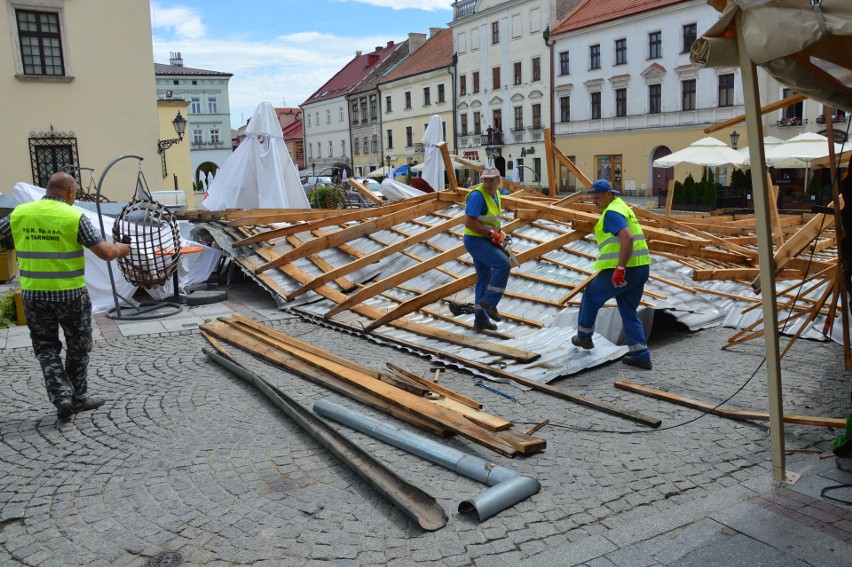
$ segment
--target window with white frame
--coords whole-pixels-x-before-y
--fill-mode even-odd
[[[376,95],[370,95],[369,99],[370,121],[373,122],[377,121],[378,117],[378,104]]]
[[[445,85],[442,83],[437,85],[437,101],[438,103],[442,103],[446,101],[445,96]]]
[[[360,139],[356,136],[353,141],[353,155],[361,153],[360,152]]]
[[[373,153],[377,153],[378,151],[378,136],[379,135],[375,134],[372,136],[371,145],[371,152]]]
[[[491,44],[497,44],[500,42],[499,21],[491,22]]]
[[[406,130],[406,147],[412,147],[413,145],[413,129],[411,126],[407,126],[405,132]]]
[[[54,0],[50,2],[26,0],[11,0],[10,5],[14,10],[15,21],[11,29],[14,42],[18,49],[15,53],[16,74],[27,78],[67,76],[67,45],[64,44],[62,35],[64,28],[64,2]],[[38,10],[28,10],[32,7]]]
[[[697,37],[697,23],[692,23],[683,26],[683,36],[682,53],[687,53],[691,51],[692,44],[696,41]]]
[[[615,97],[616,117],[623,117],[627,116],[627,88],[616,88],[615,91]]]
[[[423,90],[423,106],[427,106],[431,105],[431,91],[430,87],[424,87]]]
[[[562,96],[559,98],[560,104],[560,122],[566,123],[571,121],[571,113],[570,96]]]
[[[520,85],[522,82],[522,66],[521,62],[515,62],[513,65],[513,85]]]
[[[310,144],[308,144],[308,160],[313,159],[313,146]]]
[[[522,18],[520,14],[512,14],[511,19],[512,38],[517,39],[521,37],[522,33]]]
[[[600,69],[601,65],[600,54],[600,44],[591,45],[589,49],[589,69]]]
[[[333,157],[333,145],[332,141],[329,140],[327,146],[328,144],[328,157]]]
[[[473,112],[474,134],[477,135],[481,135],[482,130],[481,125],[481,113],[477,111]]]
[[[657,59],[662,57],[662,35],[660,31],[658,31],[649,33],[649,59]]]
[[[216,144],[220,143],[220,138],[219,136],[220,132],[218,128],[211,128],[210,133],[210,141],[212,144]]]
[[[343,122],[344,120],[344,109],[341,105],[341,107],[339,107],[339,122]]]
[[[662,98],[661,96],[662,88],[661,84],[652,84],[648,86],[648,114],[658,114],[662,112]]]
[[[200,97],[191,97],[190,106],[190,113],[195,114],[201,114],[201,104]]]
[[[404,94],[404,102],[405,100],[404,108],[406,109],[410,109],[412,108],[411,97],[411,92],[407,90]]]
[[[559,52],[559,75],[568,75],[570,71],[569,62],[570,64],[569,51]]]
[[[312,124],[311,123],[311,117],[310,113],[306,113],[307,121],[307,126],[310,128]]]
[[[464,113],[460,115],[461,121],[461,135],[464,136],[468,135],[468,117],[467,113]]]
[[[196,144],[202,144],[203,142],[203,131],[200,129],[193,129],[193,143]]]
[[[682,101],[681,110],[686,111],[695,110],[696,106],[696,79],[688,79],[682,81]]]
[[[387,149],[393,149],[393,132],[391,128],[386,131],[387,135]]]
[[[718,80],[718,107],[734,106],[734,73],[729,74],[719,75]]]
[[[341,152],[340,154],[341,156],[345,156],[346,154],[346,144],[345,140],[341,140],[340,143],[341,148]]]
[[[358,124],[359,122],[359,106],[357,101],[353,101],[351,107],[352,105],[352,123],[354,124]]]
[[[316,142],[317,153],[317,157],[318,159],[322,157],[321,148],[321,142]]]
[[[591,120],[597,120],[601,119],[601,92],[592,92],[590,94]]]
[[[208,113],[213,114],[219,113],[218,112],[217,107],[217,97],[208,97]]]
[[[532,81],[541,81],[541,57],[534,57],[532,60]]]
[[[622,65],[627,63],[627,42],[626,38],[623,38],[615,40],[615,65]]]
[[[391,95],[387,95],[385,98],[386,104],[386,112],[388,113],[392,112],[392,99]]]
[[[368,102],[366,97],[362,97],[360,100],[361,116],[361,124],[366,124],[369,122],[368,115]]]
[[[330,109],[327,109],[326,112],[326,124],[331,124],[331,114]]]

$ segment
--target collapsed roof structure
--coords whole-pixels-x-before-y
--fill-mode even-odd
[[[619,345],[622,324],[614,308],[601,311],[593,351],[572,347],[581,290],[591,278],[596,249],[591,234],[599,213],[580,194],[550,199],[506,181],[517,190],[503,198],[505,233],[512,235],[514,252],[522,265],[513,269],[500,309],[504,320],[498,332],[474,331],[472,313],[454,314],[453,307],[471,302],[476,277],[472,263],[461,242],[466,189],[452,189],[362,209],[193,211],[187,214],[253,278],[273,294],[281,307],[312,319],[461,366],[485,377],[530,385],[541,384],[621,357],[627,348]],[[636,207],[654,258],[654,266],[639,313],[650,324],[655,312],[666,311],[692,331],[722,324],[757,329],[755,334],[732,338],[732,345],[761,332],[760,298],[750,284],[759,274],[754,219],[751,215],[673,218]],[[807,213],[774,217],[782,244],[776,253],[777,277],[796,281],[779,294],[779,301],[793,319],[784,331],[811,338],[842,337],[838,322],[828,307],[836,265],[832,215]],[[440,145],[446,160],[451,160],[445,144]]]

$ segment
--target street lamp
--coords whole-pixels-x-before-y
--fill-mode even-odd
[[[731,141],[731,145],[732,149],[736,150],[737,148],[738,142],[740,135],[735,129],[734,131],[733,131],[729,134]]]
[[[390,155],[386,155],[385,159],[388,169],[390,168],[392,159]]]
[[[174,128],[179,138],[162,140],[158,140],[157,146],[158,152],[161,156],[163,178],[165,178],[168,174],[166,162],[165,151],[173,145],[180,143],[186,130],[187,120],[182,115],[180,111],[178,111],[177,115],[172,122]]]

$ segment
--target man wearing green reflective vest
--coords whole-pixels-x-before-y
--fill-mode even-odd
[[[79,209],[72,207],[76,196],[76,181],[70,174],[59,172],[51,175],[43,199],[17,206],[10,215],[0,220],[0,235],[16,248],[25,314],[35,354],[41,366],[49,399],[56,406],[58,419],[65,419],[78,412],[94,409],[104,404],[103,400],[87,396],[87,367],[92,346],[91,303],[84,281],[85,264],[84,247],[88,248],[97,256],[106,261],[127,256],[132,251],[128,244],[106,242]],[[61,357],[60,326],[63,331],[67,348],[64,365]]]
[[[631,208],[618,195],[607,180],[599,179],[593,183],[589,193],[601,215],[595,227],[595,232],[599,253],[592,269],[601,270],[584,291],[578,317],[577,334],[571,339],[574,345],[584,349],[594,348],[592,336],[598,311],[610,299],[614,297],[620,314],[629,351],[621,361],[626,364],[650,370],[652,366],[650,351],[647,346],[644,329],[637,312],[649,274],[651,258],[642,230]]]

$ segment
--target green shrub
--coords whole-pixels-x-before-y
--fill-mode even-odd
[[[694,179],[689,173],[683,184],[684,191],[683,192],[683,204],[695,203],[696,183]]]
[[[342,208],[343,200],[341,193],[333,186],[320,186],[314,191],[308,194],[308,199],[312,208],[320,208],[335,209]]]
[[[10,327],[16,324],[16,310],[14,290],[12,290],[0,296],[0,329]]]

